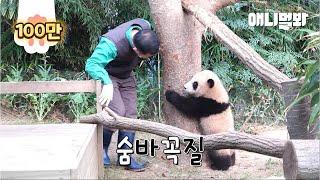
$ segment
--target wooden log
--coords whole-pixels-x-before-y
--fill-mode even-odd
[[[281,90],[281,82],[285,82],[291,79],[288,77],[266,61],[244,41],[240,38],[221,21],[217,16],[201,7],[195,3],[191,3],[187,0],[182,0],[182,4],[183,8],[196,17],[199,22],[200,22],[210,30],[218,41],[223,44],[231,51],[247,66],[260,78],[265,81],[269,85],[270,85],[278,90]]]
[[[105,125],[109,128],[122,129],[141,131],[150,133],[165,137],[174,136],[178,137],[181,141],[186,138],[194,139],[196,145],[197,143],[198,145],[200,136],[204,137],[203,138],[203,144],[205,149],[240,149],[261,154],[263,154],[275,157],[282,158],[286,141],[282,140],[262,137],[254,135],[250,135],[245,133],[233,132],[210,135],[201,135],[192,133],[179,128],[164,124],[145,120],[122,117],[116,115],[112,111],[108,110],[110,113],[104,111],[100,113],[95,114],[81,117],[79,122],[86,123],[97,123]],[[113,117],[109,116],[112,115]]]
[[[320,179],[320,150],[319,152],[320,146],[320,140],[293,140],[286,142],[285,149],[283,157],[283,165],[284,175],[286,179]]]

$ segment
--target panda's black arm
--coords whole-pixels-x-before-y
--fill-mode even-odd
[[[202,108],[198,106],[200,105],[198,102],[194,97],[186,97],[182,96],[176,92],[174,91],[169,90],[165,93],[167,101],[171,103],[174,106],[180,111],[184,114],[190,117],[194,117],[199,118],[199,110]]]
[[[219,103],[216,101],[212,99],[201,97],[185,97],[180,95],[174,91],[169,90],[165,93],[167,101],[171,103],[173,105],[180,111],[186,115],[190,117],[198,118],[210,116],[210,115],[220,113],[227,109],[229,107],[229,103]]]

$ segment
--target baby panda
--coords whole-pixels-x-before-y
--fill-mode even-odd
[[[227,92],[222,83],[218,77],[214,72],[208,70],[204,70],[197,73],[193,76],[191,80],[184,85],[184,91],[186,94],[186,96],[180,96],[177,92],[170,90],[166,91],[165,95],[168,102],[169,102],[185,115],[191,117],[196,118],[200,120],[200,126],[202,130],[202,133],[206,135],[220,133],[230,131],[234,131],[234,121],[231,109],[229,102],[229,97]],[[211,166],[213,169],[224,170],[228,170],[229,167],[235,165],[235,151],[231,149],[222,149],[220,150],[207,150],[211,162]]]

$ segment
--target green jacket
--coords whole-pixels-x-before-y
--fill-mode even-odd
[[[85,71],[88,73],[91,78],[97,80],[101,80],[103,85],[109,84],[113,83],[112,82],[105,68],[106,65],[116,58],[117,54],[117,50],[116,46],[112,41],[105,37],[101,37],[101,38],[98,44],[90,58],[87,59],[85,67]],[[126,37],[132,48],[133,44],[131,34],[132,30],[137,29],[141,30],[141,26],[131,26],[126,32]]]

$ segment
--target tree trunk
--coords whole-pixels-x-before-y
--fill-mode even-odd
[[[289,110],[286,114],[286,120],[288,132],[290,136],[290,139],[315,139],[317,134],[319,131],[319,119],[312,125],[309,127],[308,123],[310,115],[310,99],[311,98],[307,97],[303,99],[298,103],[293,106]],[[285,103],[286,107],[290,105],[294,100],[297,96],[302,85],[303,81],[299,81],[296,79],[292,79],[291,81],[283,82],[282,85],[283,88],[281,93],[284,98]]]
[[[161,1],[153,0],[149,0],[149,5],[151,10],[151,14],[156,25],[157,35],[158,33],[161,45],[160,51],[163,61],[163,79],[164,91],[169,89],[181,92],[185,83],[197,72],[201,70],[201,40],[204,27],[191,15],[184,13],[182,7],[180,0]],[[164,116],[166,120],[166,123],[186,130],[192,132],[199,133],[199,125],[197,121],[183,116],[170,104],[166,101],[164,101]],[[196,3],[209,3],[209,1],[202,0]]]

